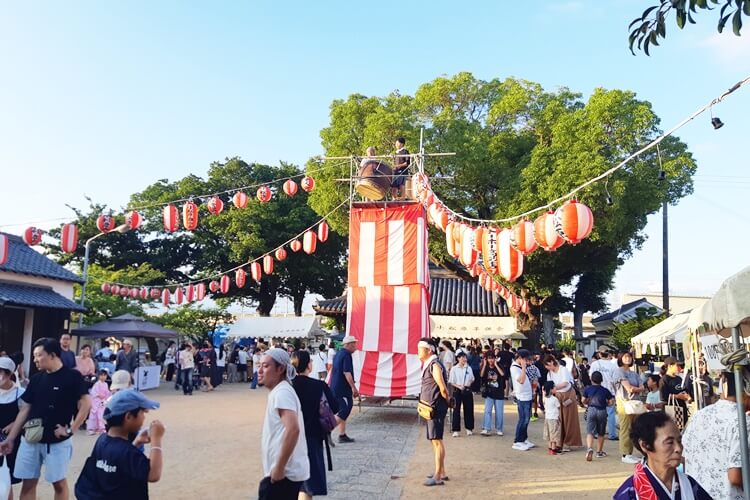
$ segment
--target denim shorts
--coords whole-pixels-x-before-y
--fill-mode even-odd
[[[38,479],[41,474],[41,465],[45,464],[45,472],[44,479],[48,482],[53,483],[67,478],[68,468],[73,453],[72,438],[61,442],[52,444],[40,443],[29,443],[22,437],[15,464],[14,476],[20,479]]]
[[[587,417],[586,426],[588,434],[599,436],[604,436],[607,432],[607,422],[608,416],[606,408],[598,408],[590,406],[587,411]]]
[[[337,400],[339,407],[339,411],[337,415],[340,419],[346,421],[351,412],[353,407],[353,401],[352,396],[338,396]]]

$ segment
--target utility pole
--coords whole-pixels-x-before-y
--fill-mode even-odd
[[[669,259],[668,250],[668,201],[666,200],[662,203],[663,227],[663,275],[662,279],[663,283],[663,308],[667,315],[669,315],[670,306],[669,303],[669,268],[668,257]]]

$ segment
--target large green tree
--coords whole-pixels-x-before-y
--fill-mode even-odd
[[[414,96],[392,94],[381,98],[356,95],[331,103],[330,124],[320,132],[326,156],[361,155],[372,144],[385,152],[395,136],[404,135],[413,147],[423,126],[426,152],[456,152],[456,156],[428,160],[426,170],[433,179],[432,188],[447,205],[465,216],[483,218],[509,217],[533,209],[561,196],[588,179],[601,174],[659,135],[659,120],[648,102],[637,99],[630,91],[597,89],[587,100],[566,88],[546,92],[539,84],[517,79],[481,81],[469,73],[460,73],[452,77],[440,77],[419,87]],[[671,137],[660,143],[661,164],[654,148],[609,177],[606,183],[600,182],[579,193],[577,198],[592,208],[596,222],[591,237],[575,247],[565,246],[552,254],[539,250],[526,259],[524,274],[516,284],[506,284],[532,302],[532,315],[520,317],[523,328],[535,338],[542,313],[552,314],[573,309],[579,328],[584,310],[602,310],[617,268],[643,243],[647,216],[659,209],[663,201],[674,203],[692,191],[691,177],[696,167],[691,155],[678,139]],[[309,199],[318,214],[327,211],[349,195],[348,186],[333,181],[349,175],[349,165],[330,162],[322,175],[329,179]],[[445,253],[443,235],[431,228],[430,253],[434,261],[462,275],[463,269]],[[332,221],[343,235],[348,229],[345,216]],[[318,161],[310,161],[308,169],[318,168]],[[665,170],[664,180],[659,181],[659,169]],[[609,192],[613,204],[606,203]]]

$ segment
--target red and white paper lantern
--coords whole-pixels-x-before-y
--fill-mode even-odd
[[[163,305],[167,307],[170,305],[170,301],[171,295],[169,289],[164,288],[166,289],[162,290],[161,298]]]
[[[178,217],[179,219],[178,210],[174,205],[170,204],[163,207],[163,221],[164,229],[168,232],[175,232],[179,226]]]
[[[513,282],[523,273],[523,255],[511,245],[511,229],[506,228],[500,231],[498,235],[498,262],[497,266],[499,274],[508,281]]]
[[[235,207],[240,209],[245,208],[248,202],[249,198],[244,192],[238,191],[233,195],[232,200]]]
[[[262,277],[261,264],[256,261],[251,263],[250,268],[251,275],[253,279],[257,282],[260,282]]]
[[[213,215],[217,215],[223,211],[224,207],[224,202],[217,196],[213,196],[215,197],[210,198],[207,204],[207,208],[209,212]]]
[[[324,221],[323,221],[319,224],[318,229],[318,240],[323,243],[328,239],[329,232],[329,228],[328,224]]]
[[[276,260],[280,261],[284,261],[287,257],[287,251],[282,248],[278,248],[275,252],[275,254]]]
[[[514,225],[511,231],[511,245],[525,256],[529,255],[539,247],[534,237],[534,224],[527,220],[523,220]]]
[[[177,305],[181,305],[184,299],[184,292],[182,287],[180,286],[179,286],[175,289],[174,294],[174,300]]]
[[[111,290],[111,285],[108,283],[103,283],[100,288],[103,294],[109,294]]]
[[[297,183],[290,179],[289,179],[284,182],[283,186],[283,190],[285,194],[289,196],[293,196],[297,193],[298,189],[298,187]]]
[[[191,284],[187,284],[189,285],[185,288],[185,300],[189,303],[194,301],[196,297],[195,285]]]
[[[35,227],[28,227],[24,232],[22,238],[25,243],[30,246],[35,246],[41,243],[44,231]]]
[[[570,200],[562,205],[556,210],[554,215],[555,229],[568,243],[575,245],[590,235],[593,228],[594,217],[591,209],[585,205],[574,200]]]
[[[195,230],[198,226],[199,214],[199,209],[196,203],[189,201],[184,204],[182,208],[183,222],[183,226],[186,230],[191,231]]]
[[[6,264],[8,259],[9,253],[9,240],[6,234],[0,234],[0,265]]]
[[[152,299],[159,299],[161,296],[161,290],[157,288],[152,288],[150,291],[150,295]]]
[[[302,249],[302,245],[300,241],[296,239],[290,242],[290,248],[293,252],[297,252]]]
[[[125,220],[125,224],[128,226],[129,230],[136,230],[142,225],[143,219],[142,215],[134,210],[126,214]]]
[[[67,223],[62,226],[61,233],[61,248],[63,252],[68,253],[73,253],[77,250],[79,232],[76,224],[71,223]]]
[[[456,258],[458,254],[456,247],[456,242],[453,236],[453,225],[459,223],[453,222],[449,222],[446,227],[445,231],[446,251],[451,257]]]
[[[101,214],[97,219],[96,225],[100,232],[107,233],[115,229],[116,225],[116,221],[113,215],[109,214]]]
[[[229,291],[231,283],[230,277],[227,275],[223,275],[220,279],[219,286],[220,284],[220,292],[223,294],[227,294]]]
[[[129,296],[130,291],[128,287],[122,287],[121,289],[120,287],[119,295],[124,298]]]
[[[134,287],[132,288],[130,288],[129,293],[130,298],[135,299],[137,299],[139,295],[139,289],[138,289]]]
[[[196,285],[196,300],[201,301],[205,298],[206,292],[206,287],[205,283],[200,283]]]
[[[149,292],[148,288],[144,287],[142,287],[139,291],[139,298],[142,300],[147,300],[149,296]]]
[[[554,217],[554,213],[550,211],[537,218],[534,222],[534,237],[540,247],[547,251],[554,251],[564,244],[564,240],[557,232],[555,228]]]
[[[474,229],[474,236],[473,240],[474,242],[474,247],[477,252],[481,252],[484,239],[484,235],[486,230],[486,226],[479,226]]]
[[[266,275],[270,275],[273,273],[274,265],[274,260],[272,256],[270,255],[266,255],[263,259],[263,270]]]
[[[460,254],[459,258],[462,264],[463,265],[472,272],[477,260],[477,252],[475,248],[474,236],[475,234],[474,230],[471,226],[463,225],[460,241]]]
[[[113,295],[119,295],[120,291],[120,289],[119,285],[115,284],[114,284],[110,286],[110,293]]]
[[[246,273],[243,268],[242,270],[241,268],[235,271],[235,283],[238,288],[242,288],[245,286],[246,282]]]
[[[493,227],[488,227],[484,230],[482,245],[482,258],[485,269],[490,273],[495,274],[497,271],[497,258],[498,254],[497,229]]]
[[[315,232],[309,230],[304,233],[303,238],[303,249],[305,253],[310,254],[314,253],[316,249],[317,243],[317,237]]]
[[[271,189],[267,186],[264,185],[259,187],[256,193],[256,197],[261,203],[265,203],[271,200],[272,196]]]
[[[315,184],[315,182],[313,178],[309,176],[304,176],[306,177],[303,177],[300,183],[302,189],[307,192],[311,192],[314,188]]]

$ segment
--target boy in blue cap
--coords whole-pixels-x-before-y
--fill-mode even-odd
[[[75,485],[75,496],[80,500],[106,499],[111,500],[125,499],[132,500],[148,499],[148,482],[156,482],[160,480],[163,464],[161,442],[166,427],[158,420],[152,421],[148,429],[141,432],[146,411],[159,408],[159,403],[148,399],[136,390],[128,389],[117,392],[108,402],[104,414],[107,432],[99,437]],[[150,453],[148,458],[137,447],[150,442]]]

